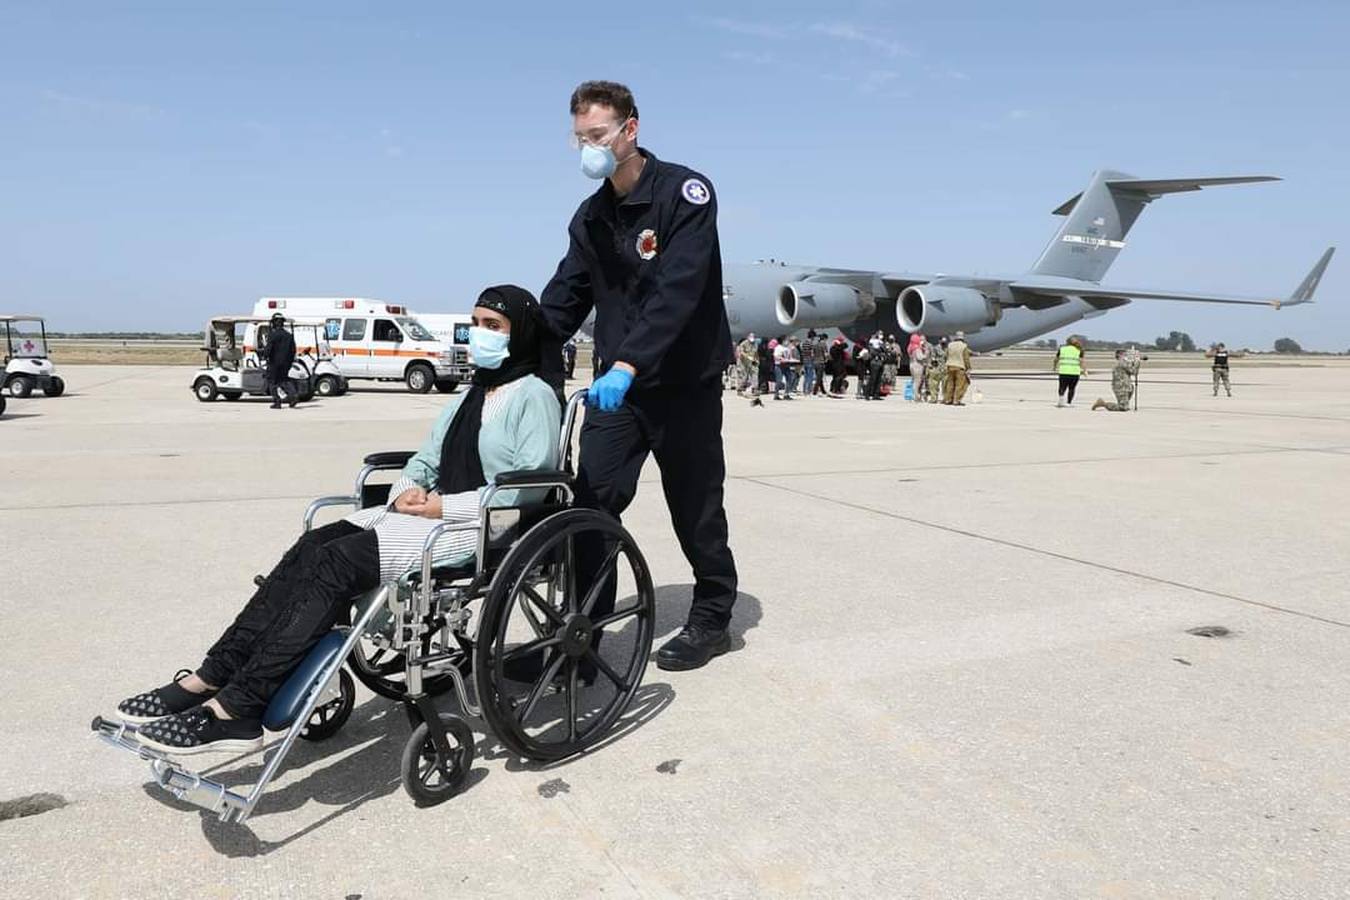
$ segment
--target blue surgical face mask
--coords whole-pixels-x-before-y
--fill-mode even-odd
[[[469,328],[469,349],[474,365],[486,369],[498,369],[508,357],[510,337],[508,333],[500,332],[477,326]]]
[[[586,144],[581,147],[581,170],[587,177],[597,180],[605,179],[612,175],[617,167],[616,157],[611,147]]]

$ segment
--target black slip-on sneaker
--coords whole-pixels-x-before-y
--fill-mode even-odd
[[[243,752],[257,749],[263,745],[263,729],[259,719],[219,719],[209,707],[197,706],[185,712],[148,723],[138,730],[137,735],[141,745],[170,755],[188,755],[205,752]]]
[[[167,716],[178,714],[199,705],[212,697],[214,692],[195,693],[182,687],[178,682],[185,676],[191,674],[191,670],[183,669],[176,673],[173,681],[164,686],[129,698],[118,704],[117,712],[120,719],[129,724],[145,724]]]

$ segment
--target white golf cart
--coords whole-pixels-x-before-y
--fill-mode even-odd
[[[38,316],[0,315],[0,323],[5,335],[3,390],[15,398],[26,398],[38,387],[49,397],[59,397],[65,390],[64,380],[55,375],[54,365],[48,357],[48,345],[44,319]]]
[[[205,328],[203,349],[207,358],[206,365],[193,374],[192,391],[200,402],[209,402],[223,396],[226,400],[237,400],[242,396],[268,396],[265,381],[265,366],[260,359],[258,349],[266,347],[271,325],[269,319],[247,316],[219,316],[211,319]],[[348,384],[334,363],[320,325],[305,325],[287,319],[287,325],[296,342],[296,357],[289,374],[301,402],[311,401],[316,393],[325,396],[336,396],[346,392]]]

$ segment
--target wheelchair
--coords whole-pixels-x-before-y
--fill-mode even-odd
[[[464,787],[475,754],[474,731],[465,717],[476,719],[512,754],[546,764],[587,751],[602,742],[625,714],[641,684],[653,641],[655,594],[647,563],[628,532],[611,515],[573,505],[572,436],[586,392],[580,391],[566,404],[556,471],[505,472],[483,491],[477,522],[440,524],[426,537],[419,566],[351,600],[335,628],[315,645],[272,699],[264,717],[264,728],[283,736],[260,749],[265,761],[257,782],[246,794],[188,769],[167,755],[138,744],[135,725],[96,717],[91,725],[98,738],[148,761],[156,782],[178,798],[217,813],[221,821],[243,823],[252,812],[297,740],[322,741],[338,733],[354,710],[356,678],[376,694],[402,704],[412,728],[399,764],[403,787],[419,807],[442,803]],[[319,511],[328,507],[362,508],[387,502],[390,485],[372,482],[375,473],[401,471],[413,452],[383,452],[366,455],[352,494],[319,498],[303,514],[307,532]],[[476,553],[465,565],[437,566],[433,555],[438,541],[450,532],[476,531]],[[497,494],[510,488],[532,499],[514,506],[493,506]],[[452,691],[460,713],[439,712],[433,699]],[[595,575],[581,584],[580,556]]]

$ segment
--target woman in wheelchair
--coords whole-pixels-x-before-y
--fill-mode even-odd
[[[219,750],[253,750],[263,743],[262,719],[269,700],[311,648],[335,625],[352,597],[402,575],[420,560],[424,539],[440,521],[472,521],[478,519],[480,491],[501,472],[555,468],[560,426],[560,406],[555,390],[540,377],[543,335],[537,301],[523,288],[507,285],[485,289],[474,307],[469,347],[477,368],[471,389],[452,398],[436,421],[428,439],[390,490],[391,505],[364,509],[343,520],[305,533],[285,554],[195,672],[182,671],[172,682],[119,703],[118,712],[123,721],[137,724],[140,743],[165,753],[182,754]],[[477,533],[468,530],[448,532],[437,545],[436,565],[457,565],[473,557]],[[511,492],[501,492],[501,502],[509,505]]]

